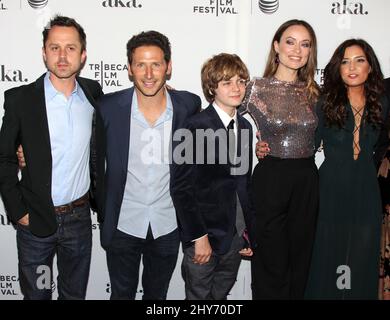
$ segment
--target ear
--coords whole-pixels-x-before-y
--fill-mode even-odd
[[[278,41],[275,40],[273,44],[275,52],[279,54],[279,45]]]
[[[85,61],[87,56],[86,50],[83,50],[81,54],[81,59],[82,65]]]
[[[131,66],[128,62],[127,64],[128,70],[128,74],[131,78],[133,75],[133,74],[131,70]]]
[[[45,47],[42,47],[42,53],[43,59],[46,63],[47,57],[46,59]]]
[[[172,71],[172,61],[170,60],[167,67],[166,75],[169,76],[171,75]]]

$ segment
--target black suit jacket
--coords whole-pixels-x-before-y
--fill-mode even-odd
[[[101,243],[104,248],[108,247],[117,228],[118,220],[126,183],[128,163],[130,134],[131,104],[134,91],[134,87],[106,95],[99,101],[97,117],[97,153],[98,157],[97,184],[98,216],[101,223]],[[199,97],[191,93],[183,91],[169,90],[170,95],[173,106],[172,137],[177,129],[183,128],[186,119],[196,113],[200,110],[201,102]],[[176,182],[177,176],[176,171],[178,166],[173,162],[170,166],[170,193],[174,193],[177,187]],[[172,151],[180,141],[172,140]]]
[[[221,149],[223,156],[227,155],[226,128],[212,105],[188,120],[187,127],[192,132],[194,163],[197,155],[203,154],[205,163],[210,155],[215,164],[186,164],[179,166],[176,192],[172,195],[180,223],[180,231],[184,246],[190,246],[193,240],[207,234],[212,248],[217,254],[224,254],[229,250],[235,232],[237,208],[237,194],[241,204],[252,247],[255,247],[254,230],[254,220],[255,216],[252,203],[250,181],[252,170],[252,126],[247,120],[237,113],[238,131],[247,130],[248,136],[238,133],[237,146],[243,146],[238,153],[247,164],[247,170],[233,176],[230,164],[220,158],[219,146],[222,142]],[[207,140],[202,137],[196,138],[196,129],[210,129],[214,132],[222,130],[221,138],[216,140],[215,147],[207,151]],[[200,140],[204,140],[204,147],[197,150],[195,146],[199,146]],[[185,151],[189,152],[190,148]]]
[[[53,234],[57,228],[56,219],[51,194],[52,161],[50,140],[46,110],[44,88],[44,75],[43,75],[33,83],[8,90],[5,93],[3,122],[0,133],[0,191],[6,211],[10,218],[15,223],[27,213],[29,213],[29,228],[33,234],[44,237]],[[83,78],[77,76],[77,81],[91,104],[95,106],[95,99],[103,94],[100,85],[95,81]],[[18,161],[16,155],[17,148],[21,143],[23,147],[26,165],[21,172],[21,180],[18,179]]]

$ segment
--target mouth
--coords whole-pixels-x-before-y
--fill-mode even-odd
[[[289,59],[297,62],[300,62],[302,58],[298,56],[289,56]]]
[[[349,73],[348,78],[352,79],[356,79],[358,76],[358,74],[350,74]]]
[[[154,81],[144,81],[142,82],[144,86],[144,87],[149,88],[153,88],[156,82]]]

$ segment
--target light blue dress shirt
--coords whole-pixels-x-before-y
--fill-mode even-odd
[[[89,160],[90,154],[90,141],[92,129],[92,120],[94,108],[89,102],[80,86],[76,83],[73,91],[68,99],[63,93],[56,90],[50,80],[50,72],[45,75],[44,84],[45,97],[51,148],[52,162],[52,188],[51,193],[54,206],[66,204],[75,200],[81,197],[89,190],[90,184]]]
[[[139,110],[135,91],[132,99],[131,112],[130,139],[127,177],[124,194],[118,224],[118,229],[127,234],[144,239],[146,239],[149,223],[154,239],[174,231],[177,227],[176,214],[170,194],[169,152],[170,146],[172,127],[173,109],[171,99],[166,90],[167,104],[166,108],[152,128]]]

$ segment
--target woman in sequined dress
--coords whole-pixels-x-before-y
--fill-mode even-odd
[[[378,186],[376,165],[384,155],[389,142],[385,123],[388,111],[388,101],[383,95],[383,76],[376,56],[370,45],[364,40],[349,39],[343,42],[336,50],[325,68],[323,94],[316,107],[319,121],[316,137],[316,146],[322,141],[325,159],[320,168],[320,203],[318,221],[312,261],[306,295],[309,299],[378,299],[378,283],[381,219],[382,221],[380,192]]]
[[[314,80],[314,74],[316,67],[316,37],[312,28],[307,22],[299,20],[290,20],[280,26],[273,38],[266,68],[262,78],[255,78],[249,83],[245,100],[240,108],[241,112],[250,114],[261,134],[260,138],[269,144],[270,154],[258,163],[253,174],[253,192],[256,211],[256,231],[258,247],[254,251],[252,259],[252,281],[253,299],[303,299],[314,238],[318,201],[318,176],[314,158],[314,135],[317,125],[317,118],[313,109],[318,93],[317,85]]]

